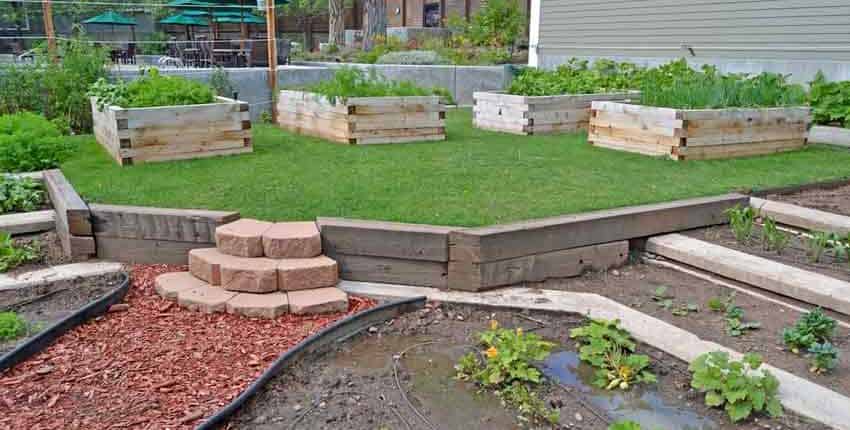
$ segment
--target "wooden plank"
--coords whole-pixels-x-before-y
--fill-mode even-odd
[[[353,255],[338,254],[334,256],[340,269],[340,277],[345,280],[399,284],[443,288],[447,287],[447,263],[427,261]]]
[[[345,105],[352,107],[364,106],[379,106],[400,105],[423,104],[440,104],[441,97],[437,96],[383,96],[379,97],[350,97],[345,100]]]
[[[661,203],[627,207],[484,227],[452,231],[449,235],[450,261],[489,262],[579,247],[631,239],[725,223],[727,219],[724,211],[737,205],[747,205],[750,197],[740,194],[729,194],[719,196],[705,197]]]
[[[493,262],[479,263],[464,261],[453,261],[449,262],[448,285],[449,289],[476,291],[504,286],[520,284],[527,282],[541,282],[548,279],[565,278],[578,276],[589,270],[602,271],[623,265],[629,258],[629,244],[627,240],[610,243],[543,253]]]
[[[671,157],[672,147],[668,145],[659,145],[640,143],[623,142],[615,139],[611,139],[591,133],[588,137],[588,142],[594,146],[625,152],[629,152],[656,157]]]
[[[391,105],[387,106],[372,105],[368,106],[359,105],[355,105],[353,113],[357,115],[370,115],[388,113],[397,113],[400,111],[396,107]],[[428,103],[409,103],[407,104],[399,105],[402,112],[445,112],[445,106],[440,104]]]
[[[652,238],[647,243],[647,251],[738,281],[769,291],[839,312],[845,315],[850,315],[850,283],[814,272],[810,272],[767,259],[678,234],[671,234]]]
[[[498,121],[492,121],[482,118],[474,118],[474,126],[478,128],[495,131],[523,135],[531,134],[527,131],[527,126],[519,123],[515,123]]]
[[[91,204],[94,232],[97,237],[113,237],[118,238],[211,243],[215,241],[215,227],[237,220],[240,216],[238,212],[226,211],[172,209],[98,204]]]
[[[349,137],[358,138],[376,138],[381,137],[398,138],[439,135],[446,133],[444,127],[440,126],[434,126],[432,127],[400,128],[394,129],[361,130],[352,132]]]
[[[89,208],[60,170],[56,169],[44,171],[44,182],[51,202],[56,212],[57,225],[59,223],[67,227],[68,233],[80,236],[88,236],[92,235],[92,229]]]
[[[811,108],[807,107],[776,107],[772,108],[733,108],[711,109],[687,109],[679,110],[679,114],[682,119],[690,121],[703,120],[731,119],[746,120],[750,118],[762,118],[762,120],[767,120],[783,118],[789,121],[811,121]]]
[[[15,235],[34,233],[51,230],[55,228],[55,210],[42,210],[32,212],[5,214],[7,215],[0,215],[0,231]]]
[[[829,212],[804,207],[788,203],[781,202],[752,197],[749,205],[756,209],[764,216],[769,216],[775,219],[779,223],[805,229],[812,231],[819,231],[835,233],[845,238],[850,232],[850,217]]]
[[[676,109],[647,106],[632,104],[618,102],[604,101],[593,101],[591,110],[604,111],[626,115],[631,115],[649,118],[656,120],[682,120],[681,111]]]
[[[434,134],[432,135],[400,136],[374,137],[356,138],[355,144],[361,145],[376,144],[407,143],[441,141],[446,139],[446,134]]]
[[[813,143],[833,145],[837,146],[850,148],[850,128],[846,128],[816,125],[811,128],[809,136],[809,142]]]
[[[183,265],[188,264],[188,253],[191,249],[215,247],[214,243],[191,242],[137,239],[131,239],[101,236],[97,236],[97,256],[102,259],[133,264],[178,264]]]
[[[449,258],[448,247],[448,233],[460,227],[412,224],[339,218],[320,218],[316,221],[321,231],[324,250],[329,255],[340,254],[369,256],[428,261],[447,262]]]
[[[687,160],[703,160],[732,158],[750,156],[763,155],[801,149],[806,145],[805,140],[797,139],[796,140],[734,144],[707,146],[690,146],[677,148],[677,155]]]
[[[713,129],[702,132],[695,132],[689,123],[686,130],[687,136],[687,146],[691,147],[700,146],[727,145],[794,140],[804,141],[808,136],[808,125],[802,123],[791,126],[784,126],[770,125],[746,127],[734,127]]]
[[[146,162],[174,161],[181,160],[206,158],[244,154],[250,153],[254,150],[250,144],[246,145],[243,142],[243,147],[238,148],[192,152],[165,154],[145,154],[140,156],[140,160]]]
[[[684,126],[684,121],[676,119],[660,119],[653,117],[644,117],[613,112],[602,110],[593,110],[590,119],[590,124],[599,128],[637,129],[668,137],[685,137]]]

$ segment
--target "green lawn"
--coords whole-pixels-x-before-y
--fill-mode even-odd
[[[298,137],[268,125],[254,125],[255,152],[251,155],[118,167],[90,136],[81,137],[77,156],[61,167],[79,192],[89,201],[162,207],[237,210],[244,216],[272,220],[300,220],[331,216],[449,225],[474,226],[715,194],[744,189],[771,187],[850,177],[850,151],[817,146],[799,152],[736,160],[678,162],[590,147],[584,134],[526,137],[480,131],[471,127],[471,111],[461,110],[448,113],[448,142],[365,146],[336,145],[318,139]]]

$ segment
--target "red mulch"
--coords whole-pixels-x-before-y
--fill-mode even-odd
[[[279,355],[312,333],[349,314],[374,306],[371,300],[353,297],[347,314],[328,314],[316,316],[283,316],[274,320],[256,320],[225,314],[203,314],[184,310],[159,297],[154,291],[153,281],[157,274],[187,269],[177,266],[134,266],[132,273],[132,287],[126,298],[129,307],[127,311],[110,313],[68,333],[44,351],[0,376],[0,429],[180,429],[191,428],[231,401]]]

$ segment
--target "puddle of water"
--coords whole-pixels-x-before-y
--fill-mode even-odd
[[[577,354],[571,351],[553,352],[544,362],[540,369],[550,380],[575,389],[582,393],[591,404],[614,420],[633,420],[646,429],[683,430],[712,430],[717,428],[716,424],[708,418],[702,416],[687,408],[669,404],[651,387],[634,387],[630,391],[608,390],[600,389],[592,385],[594,370],[591,366],[581,362]]]

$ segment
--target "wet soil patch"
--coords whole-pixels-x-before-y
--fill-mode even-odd
[[[498,309],[429,303],[425,309],[403,316],[300,361],[276,377],[229,422],[229,429],[276,429],[462,429],[477,428],[508,429],[521,428],[511,408],[502,406],[497,398],[487,393],[477,393],[474,386],[453,379],[453,364],[465,353],[476,347],[476,333],[486,329],[492,318],[509,328],[521,327],[561,344],[546,362],[538,365],[549,375],[561,374],[567,383],[570,377],[562,371],[576,366],[574,346],[568,339],[569,331],[583,322],[583,316],[569,314]],[[727,422],[724,412],[703,407],[703,396],[689,388],[690,378],[686,363],[646,345],[640,345],[637,351],[651,356],[659,382],[651,387],[653,398],[679,413],[684,411],[703,418],[717,429],[761,429],[766,428],[825,429],[823,425],[789,415],[777,420],[760,419],[733,426]],[[618,403],[612,396],[601,399],[579,387],[566,383],[555,383],[553,378],[538,387],[539,393],[549,406],[560,410],[561,421],[555,428],[605,430],[613,417],[605,413],[605,400],[614,405],[639,404],[644,408],[652,408],[644,399],[644,390],[635,388],[624,396],[632,401]],[[405,400],[402,391],[409,397],[410,405]],[[579,370],[571,374],[579,375],[585,372]],[[399,358],[395,367],[394,356]]]
[[[633,264],[614,271],[602,273],[588,273],[584,277],[546,281],[532,286],[548,289],[599,294],[695,334],[704,340],[715,342],[743,353],[752,352],[761,354],[767,363],[829,388],[846,396],[850,396],[850,330],[839,326],[833,342],[840,351],[839,363],[833,371],[824,375],[817,375],[809,372],[809,359],[786,350],[781,333],[784,328],[792,326],[801,314],[795,310],[743,293],[736,293],[733,302],[744,310],[744,321],[759,321],[761,329],[749,331],[743,336],[733,337],[726,334],[725,313],[708,310],[707,302],[712,298],[729,296],[735,291],[675,270],[646,264]],[[666,287],[666,294],[672,301],[672,306],[666,310],[654,297],[657,289],[662,286]],[[759,290],[760,294],[808,309],[813,306]],[[690,312],[685,316],[674,315],[673,310],[693,304],[699,308],[699,312]],[[838,315],[828,312],[833,317],[841,319]]]
[[[8,352],[49,326],[73,314],[87,305],[111,292],[120,285],[123,278],[119,273],[99,276],[80,278],[45,283],[21,289],[11,290],[0,290],[0,312],[12,311],[18,314],[27,324],[27,335],[11,341],[0,342],[0,354]]]
[[[807,239],[789,232],[784,232],[790,239],[785,249],[778,253],[772,250],[768,251],[763,245],[763,234],[760,225],[755,225],[752,237],[746,244],[739,243],[728,225],[724,225],[684,232],[685,235],[749,254],[754,255],[809,271],[818,273],[846,281],[850,281],[850,265],[843,254],[837,256],[831,251],[825,252],[818,262],[813,262],[809,257]]]
[[[822,188],[808,189],[792,193],[774,194],[767,195],[765,198],[771,200],[780,201],[819,210],[850,216],[850,185],[845,185],[833,188]]]

